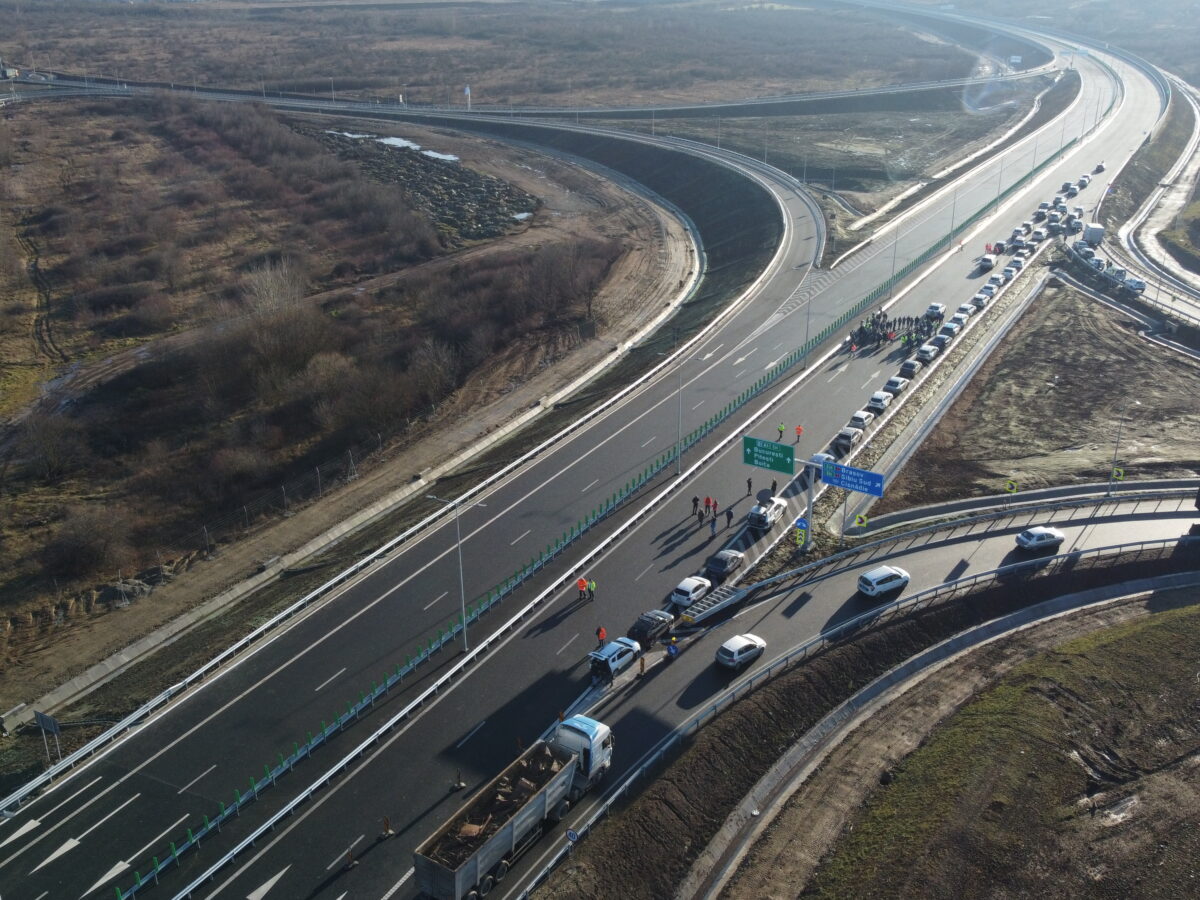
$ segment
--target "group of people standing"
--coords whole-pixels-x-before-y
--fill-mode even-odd
[[[692,499],[692,515],[697,518],[698,526],[702,527],[705,521],[709,521],[712,534],[716,533],[719,504],[717,500],[707,495],[703,500],[703,508],[701,508],[701,498],[695,495]],[[727,526],[731,528],[734,516],[732,509],[726,509],[725,514]]]
[[[904,343],[928,337],[941,322],[942,316],[902,316],[891,319],[882,309],[866,319],[862,320],[857,328],[851,332],[849,339],[850,349],[853,352],[864,346],[875,347],[882,343],[899,339]]]

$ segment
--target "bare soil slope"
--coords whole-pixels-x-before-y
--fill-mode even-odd
[[[886,496],[871,507],[876,515],[912,506],[1000,493],[1011,478],[1023,489],[1106,481],[1120,429],[1117,463],[1129,478],[1187,477],[1200,472],[1200,444],[1196,440],[1200,419],[1200,364],[1184,356],[1162,351],[1137,336],[1138,323],[1130,317],[1068,289],[1047,288],[959,396],[927,440],[889,484]]]

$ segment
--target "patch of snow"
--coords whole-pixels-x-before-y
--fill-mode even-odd
[[[370,137],[374,136],[373,135],[362,133],[355,133],[332,130],[327,130],[326,133],[343,136],[354,139],[360,139]]]
[[[459,157],[455,155],[437,152],[430,150],[422,150],[422,154],[432,158],[446,161],[455,162],[459,162]]]
[[[396,137],[376,138],[381,143],[390,146],[414,150],[415,151],[421,149],[420,145],[402,138]]]
[[[532,215],[528,212],[513,214],[512,218],[518,221],[523,221],[527,219]]]

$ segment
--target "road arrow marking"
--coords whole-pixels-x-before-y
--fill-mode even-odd
[[[848,363],[843,363],[833,374],[828,380],[827,378],[827,383],[830,382],[839,375],[848,369]]]
[[[81,900],[107,881],[124,871],[130,869],[133,861],[139,858],[157,844],[171,832],[187,819],[190,814],[185,814],[152,839],[144,846],[124,860],[115,864],[111,870],[95,883],[81,896]]]
[[[108,872],[99,879],[81,895],[80,900],[116,876],[131,868],[126,861],[120,861],[113,866]]]
[[[751,355],[759,348],[755,347],[745,353],[744,355],[733,361],[733,365],[737,366],[741,364]]]
[[[15,832],[1,843],[0,847],[4,846],[35,828],[41,824],[40,820],[35,819],[31,819],[26,822]]]
[[[246,900],[262,900],[266,895],[292,866],[288,865],[272,878],[246,896]]]
[[[61,847],[30,872],[32,874],[70,850],[78,846],[83,838],[117,814],[127,806],[140,797],[140,793],[133,796],[82,833],[78,838],[68,838]]]

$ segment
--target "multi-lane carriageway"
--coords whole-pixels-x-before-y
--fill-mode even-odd
[[[406,895],[410,850],[448,814],[460,797],[446,788],[460,776],[469,790],[486,780],[585,688],[584,658],[597,623],[618,632],[738,532],[697,530],[688,516],[691,493],[715,496],[741,520],[750,504],[738,446],[696,461],[741,430],[771,438],[778,422],[805,424],[797,452],[813,454],[894,370],[897,359],[834,352],[815,356],[804,379],[743,416],[686,460],[684,487],[621,536],[589,570],[600,585],[596,602],[582,609],[573,605],[574,590],[562,590],[470,673],[383,741],[359,766],[321,793],[285,828],[220,872],[202,895],[296,897]],[[363,576],[259,649],[9,820],[0,833],[0,880],[4,895],[37,898],[109,896],[219,807],[277,757],[414,650],[406,635],[422,635],[453,616],[457,579],[453,523],[447,521]],[[1146,78],[1115,59],[1109,61],[1124,83],[1121,88],[1092,59],[1075,59],[1083,77],[1083,93],[1064,116],[963,177],[834,271],[808,275],[815,232],[804,205],[788,182],[775,183],[789,226],[780,252],[758,291],[716,329],[680,353],[681,372],[670,369],[533,462],[461,509],[467,595],[483,592],[560,533],[676,442],[677,374],[682,374],[683,431],[694,428],[784,356],[948,230],[952,217],[982,207],[1066,141],[1091,129],[1096,111],[1118,96],[1114,112],[1073,151],[1009,200],[966,241],[976,248],[1028,216],[1028,210],[1104,158],[1111,173],[1131,154],[1160,113],[1157,94]],[[447,657],[269,790],[236,821],[148,890],[164,895],[178,890],[345,752],[379,720],[454,661]],[[687,684],[647,685],[640,705],[615,724],[623,766],[714,685],[701,677]],[[957,305],[975,293],[969,254],[950,254],[922,272],[917,283],[894,297],[892,315],[918,315],[932,299]],[[1093,207],[1107,185],[1097,178],[1081,200]],[[386,815],[396,838],[374,843]],[[338,862],[357,852],[360,864],[346,873]],[[821,606],[800,629],[820,626]]]

